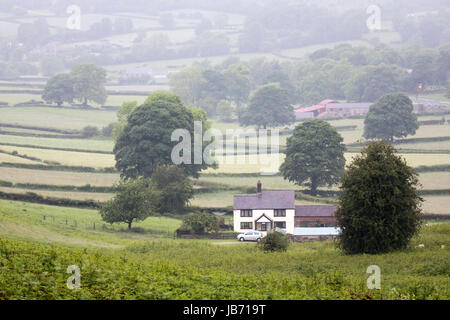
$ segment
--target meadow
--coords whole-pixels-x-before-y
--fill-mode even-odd
[[[430,223],[423,226],[420,234],[414,238],[408,248],[396,252],[376,255],[344,255],[332,242],[292,243],[286,252],[265,253],[257,249],[254,243],[222,245],[210,240],[179,240],[159,237],[157,233],[132,233],[115,230],[106,230],[74,227],[72,222],[68,224],[51,222],[50,214],[60,219],[84,219],[88,226],[96,221],[96,213],[89,210],[67,209],[0,201],[0,297],[9,299],[280,299],[450,299],[450,269],[450,222]],[[366,285],[367,275],[366,270],[369,265],[380,266],[382,278],[381,290],[369,290]],[[66,284],[68,276],[66,270],[70,264],[81,267],[81,290],[68,290]],[[154,218],[142,223],[143,230],[165,224],[173,229],[179,224],[179,220],[168,218]],[[41,220],[44,214],[48,215],[46,221]],[[417,244],[423,244],[424,248],[417,248]]]

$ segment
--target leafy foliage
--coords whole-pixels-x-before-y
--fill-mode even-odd
[[[276,251],[286,251],[288,247],[289,243],[287,237],[281,233],[279,232],[274,231],[272,232],[267,233],[266,237],[263,238],[259,244],[260,249],[273,252]]]
[[[160,198],[158,204],[158,212],[163,213],[183,213],[190,200],[193,196],[194,191],[192,182],[187,178],[183,169],[173,165],[169,166],[157,166],[153,172],[151,180],[151,184],[160,194]]]
[[[128,223],[128,228],[131,229],[132,222],[136,220],[141,221],[148,217],[157,213],[157,204],[159,203],[160,193],[152,187],[150,181],[143,179],[136,179],[138,180],[121,181],[116,187],[118,191],[115,197],[103,204],[100,210],[100,213],[104,221],[109,223],[124,222]]]
[[[285,160],[280,167],[280,171],[284,178],[299,185],[305,185],[310,186],[312,195],[316,195],[317,191],[317,187],[328,184],[332,185],[340,181],[340,177],[343,172],[345,164],[343,139],[333,126],[322,120],[311,120],[296,126],[292,136],[288,138],[287,143]]]
[[[79,100],[83,101],[83,104],[86,106],[88,101],[92,101],[99,104],[103,104],[106,100],[107,96],[106,90],[104,86],[106,82],[106,71],[104,68],[97,66],[93,64],[81,64],[74,67],[71,72],[71,76],[73,80],[73,85],[75,97]]]
[[[239,118],[240,123],[245,126],[252,125],[256,125],[266,127],[273,127],[288,124],[293,122],[295,117],[293,112],[293,108],[290,103],[288,91],[281,88],[278,83],[271,83],[260,87],[252,93],[248,108],[243,111]]]
[[[75,97],[73,86],[73,82],[71,76],[68,74],[58,74],[49,79],[45,87],[43,92],[42,99],[49,103],[56,103],[59,107],[65,102],[72,103]]]
[[[349,166],[342,180],[342,188],[343,192],[339,200],[339,207],[337,213],[337,223],[341,230],[339,245],[343,251],[350,254],[363,253],[369,253],[376,254],[405,248],[412,237],[418,232],[421,220],[421,213],[420,204],[422,200],[417,193],[418,181],[417,174],[407,165],[405,160],[399,156],[395,155],[395,149],[386,142],[374,142],[363,150],[361,156],[356,157]]]
[[[419,126],[417,120],[417,116],[413,112],[413,104],[409,97],[401,93],[397,93],[395,94],[388,94],[379,99],[375,104],[371,105],[364,122],[364,137],[370,139],[376,138],[385,139],[392,142],[394,137],[405,137],[410,134],[414,135]]]
[[[162,91],[157,91],[149,96],[143,104],[134,110],[128,118],[127,124],[118,138],[114,150],[117,168],[125,178],[133,178],[141,176],[150,178],[155,167],[160,164],[167,165],[173,164],[171,156],[173,148],[178,142],[171,141],[172,133],[178,129],[184,129],[188,131],[191,137],[194,137],[194,117],[191,111],[184,106],[179,96]],[[206,163],[200,164],[188,164],[184,163],[179,165],[185,170],[186,175],[197,177],[199,171],[208,167]],[[191,139],[192,146],[195,139]],[[193,155],[191,155],[192,163],[193,163]]]
[[[201,211],[201,212],[191,213],[183,218],[183,223],[180,229],[185,230],[189,230],[196,234],[202,234],[206,232],[210,232],[212,231],[217,232],[219,229],[219,221],[217,217],[210,213]]]

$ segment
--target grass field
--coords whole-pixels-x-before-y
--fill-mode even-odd
[[[120,232],[127,229],[127,225],[123,223],[111,225],[103,222],[99,213],[95,210],[59,207],[12,201],[0,200],[0,236],[6,236],[21,239],[34,240],[34,231],[30,238],[27,230],[31,228],[36,227],[43,231],[40,241],[51,242],[53,241],[45,241],[45,233],[49,232],[77,240],[93,241],[104,246],[111,245],[115,245],[132,244],[135,239],[139,239],[150,240],[162,236],[172,236],[174,231],[181,225],[181,220],[167,217],[150,217],[143,221],[134,223],[133,227],[138,228],[136,231],[142,230],[142,232]],[[22,228],[18,232],[14,232],[3,226],[7,222],[10,226],[15,225]],[[64,241],[54,241],[64,245]]]
[[[114,194],[106,193],[81,192],[69,191],[71,192],[59,191],[36,190],[34,189],[12,188],[8,187],[0,187],[0,192],[20,194],[24,194],[30,192],[35,193],[44,197],[59,198],[69,199],[74,200],[91,200],[103,202],[107,201],[113,198]]]
[[[0,180],[7,181],[14,183],[29,183],[34,184],[57,185],[62,185],[83,186],[89,184],[93,186],[110,186],[119,180],[119,174],[99,173],[66,172],[62,171],[36,170],[0,167]]]
[[[22,158],[7,154],[3,153],[0,153],[0,162],[20,163],[27,164],[35,164],[39,163],[39,162]]]
[[[115,165],[114,155],[110,154],[89,153],[79,152],[65,151],[41,149],[1,145],[1,149],[9,152],[16,151],[21,154],[25,154],[29,156],[38,158],[42,160],[57,162],[64,165],[75,166],[83,166],[99,168],[110,167],[114,167]]]
[[[5,144],[12,144],[32,146],[39,146],[53,148],[65,148],[72,149],[87,150],[107,152],[112,152],[114,145],[113,140],[109,139],[77,139],[69,138],[71,139],[57,138],[33,137],[29,137],[9,135],[4,135],[0,134],[0,145]]]
[[[109,124],[117,121],[116,115],[116,111],[85,110],[62,108],[30,107],[22,107],[18,108],[11,107],[7,108],[1,108],[1,114],[0,123],[17,124],[28,126],[35,126],[46,127],[69,130],[80,130],[86,126],[96,126],[100,128]],[[3,101],[1,95],[0,96],[0,101]]]
[[[89,228],[99,217],[93,210],[66,209],[4,201],[0,201],[0,245],[3,254],[0,258],[0,296],[10,299],[60,299],[64,298],[87,299],[448,299],[450,295],[450,250],[440,248],[450,246],[450,222],[426,225],[406,249],[391,253],[375,255],[345,255],[330,242],[293,243],[286,252],[262,253],[252,243],[223,246],[214,245],[214,241],[165,239],[158,237],[157,229],[152,233],[133,233]],[[380,266],[382,277],[381,290],[369,290],[366,285],[367,275],[366,270],[369,265]],[[80,266],[82,283],[80,290],[68,290],[66,286],[68,265]],[[150,218],[140,225],[144,230],[165,225],[170,231],[177,227],[181,221],[168,218]],[[75,228],[72,223],[75,217],[80,221]],[[423,249],[415,247],[420,243],[425,245]],[[68,225],[64,224],[65,219],[70,220]]]
[[[423,211],[427,213],[444,214],[450,214],[450,196],[424,196]]]

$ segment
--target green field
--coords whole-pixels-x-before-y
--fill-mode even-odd
[[[31,107],[22,107],[18,108],[11,107],[0,109],[1,112],[0,123],[14,124],[18,124],[26,126],[35,126],[61,129],[68,130],[80,130],[86,126],[96,126],[100,128],[109,124],[117,121],[116,112],[112,111],[88,110],[61,108]],[[0,101],[4,101],[2,99],[0,94]]]
[[[114,145],[113,140],[105,138],[106,139],[76,139],[72,138],[68,139],[64,138],[56,138],[34,137],[29,137],[10,135],[4,135],[0,134],[0,145],[4,144],[8,144],[44,147],[60,149],[61,148],[84,150],[88,150],[106,152],[112,152]]]
[[[1,145],[1,149],[10,152],[16,151],[19,153],[38,158],[42,160],[56,162],[64,165],[75,166],[82,166],[99,168],[110,167],[114,167],[115,165],[114,155],[110,154],[89,153],[83,152],[79,152],[65,151],[30,148],[11,146],[7,146]]]
[[[34,184],[57,185],[86,186],[85,185],[89,184],[93,186],[110,186],[119,180],[119,174],[99,173],[70,172],[66,171],[35,170],[16,168],[0,167],[0,180],[15,183],[29,183]],[[0,152],[0,159],[2,155]]]

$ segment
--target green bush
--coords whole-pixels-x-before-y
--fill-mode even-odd
[[[87,126],[83,128],[81,132],[81,136],[85,138],[89,138],[100,135],[99,134],[99,131],[97,127],[91,126]]]
[[[260,249],[261,249],[267,252],[270,251],[270,252],[279,251],[286,251],[289,243],[287,237],[281,233],[279,232],[273,231],[275,232],[270,232],[263,238],[259,244]]]
[[[212,231],[217,232],[219,229],[219,222],[216,216],[207,212],[196,212],[184,217],[183,223],[178,232],[179,233],[185,233],[189,231],[196,234],[203,234]]]

